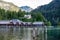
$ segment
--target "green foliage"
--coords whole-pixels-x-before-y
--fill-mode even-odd
[[[27,13],[23,11],[23,13],[20,9],[18,12],[12,11],[5,11],[4,9],[0,9],[0,20],[8,20],[13,19],[17,19],[27,22],[32,22],[39,21],[47,23],[49,25],[50,25],[50,21],[49,23],[42,14],[41,12],[36,12],[38,13],[34,12]],[[30,19],[24,18],[25,13],[26,14],[31,14],[32,18]]]
[[[31,19],[23,18],[22,20],[26,22],[32,22],[32,17]]]
[[[51,22],[52,26],[57,26],[60,21],[60,0],[52,0],[52,2],[50,2],[50,3],[46,5],[40,6],[36,9],[31,12],[37,12],[35,13],[39,12],[42,12],[43,16],[49,21]]]
[[[31,13],[32,17],[34,21],[44,21],[45,20],[43,16],[40,12],[36,13]]]
[[[46,27],[47,26],[51,26],[51,22],[50,21],[46,21],[48,22],[45,22]]]
[[[32,12],[31,14],[32,18],[32,22],[37,21],[39,21],[44,22],[46,26],[51,26],[51,22],[49,20],[48,22],[46,18],[45,20],[45,17],[41,14],[43,13],[37,12],[38,13],[34,12],[36,13]]]
[[[60,22],[59,21],[57,26],[60,26]]]
[[[25,14],[26,13],[19,10],[19,12],[11,11],[5,11],[4,9],[0,9],[0,20],[4,20],[15,19],[20,19],[21,16],[22,18]]]

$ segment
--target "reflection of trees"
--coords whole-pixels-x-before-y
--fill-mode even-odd
[[[0,40],[4,40],[4,34],[3,36],[0,32]]]
[[[13,36],[13,27],[10,27],[7,37],[7,40],[12,40]]]
[[[19,38],[22,39],[24,35],[24,28],[22,27],[21,26],[20,31]]]
[[[48,35],[47,39],[50,40],[60,40],[60,27],[55,27],[57,28],[48,28],[51,30],[47,30],[47,37]]]
[[[30,33],[32,29],[21,27],[19,27],[14,30],[14,27],[10,27],[7,29],[10,29],[6,32],[6,36],[4,32],[3,35],[1,32],[0,35],[0,40],[19,40],[17,39],[21,40],[24,39],[22,40],[28,40],[29,37],[30,39],[30,34],[33,39],[33,35],[32,37],[33,34],[32,35],[33,32],[32,30],[32,33]],[[43,28],[38,28],[35,32],[35,36],[36,40],[44,40],[44,32]],[[17,31],[16,32],[16,30],[17,30]],[[13,32],[14,32],[14,33],[13,34]],[[16,36],[16,34],[17,34],[17,35]],[[26,38],[27,38],[28,39],[26,39]]]

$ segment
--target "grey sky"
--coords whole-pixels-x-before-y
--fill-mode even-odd
[[[20,7],[23,6],[29,6],[34,9],[35,8],[38,6],[44,5],[47,4],[53,0],[5,0],[5,1],[14,3],[16,5]]]

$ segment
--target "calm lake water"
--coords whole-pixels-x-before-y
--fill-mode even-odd
[[[60,28],[55,28],[55,27],[20,27],[20,26],[0,26],[0,40],[49,40],[49,39],[54,40],[54,36],[57,36],[56,39],[60,40],[57,38],[60,37],[60,36],[57,35],[60,35],[59,31],[60,32]],[[54,35],[54,32],[57,33],[56,35]],[[59,33],[59,34],[58,34]]]

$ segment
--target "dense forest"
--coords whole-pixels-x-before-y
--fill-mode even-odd
[[[42,14],[43,13],[37,12],[39,13],[31,13],[33,12],[28,13],[23,11],[23,13],[20,9],[18,12],[12,11],[7,10],[7,11],[3,9],[0,9],[0,20],[9,20],[14,19],[18,19],[22,21],[29,22],[42,21],[43,22],[48,26],[52,25],[51,24],[50,21],[47,21]],[[29,15],[27,14],[31,14],[32,18],[28,19],[23,17],[25,16],[23,15]]]
[[[54,0],[48,4],[41,6],[37,7],[36,9],[31,12],[33,12],[38,13],[36,12],[41,12],[42,14],[47,20],[51,22],[52,26],[55,26],[60,25],[60,0]]]

